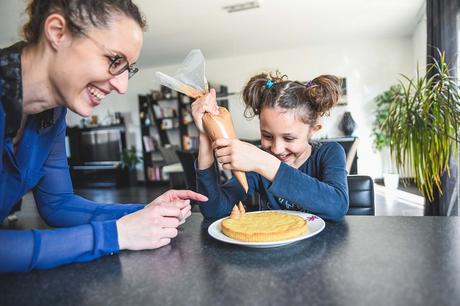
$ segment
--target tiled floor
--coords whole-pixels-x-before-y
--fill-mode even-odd
[[[388,191],[382,186],[375,184],[375,194],[376,216],[423,216],[423,197],[399,190]],[[76,193],[91,200],[106,203],[114,202],[127,203],[147,203],[168,189],[168,186],[148,187],[141,186],[121,189],[109,188],[87,188],[74,190]],[[19,220],[19,225],[24,226],[25,223],[27,228],[47,228],[46,224],[40,218],[34,204],[33,194],[29,193],[23,199],[23,203],[21,211],[17,213]],[[5,220],[2,225],[7,227],[7,220]]]
[[[375,193],[375,214],[378,216],[423,216],[423,208],[424,198],[418,195],[400,190],[388,190],[384,187],[375,183],[374,187]]]

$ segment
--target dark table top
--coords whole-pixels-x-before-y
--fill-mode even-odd
[[[204,223],[201,214],[193,214],[181,228],[179,235],[170,245],[157,250],[134,252],[124,252],[88,263],[77,263],[50,270],[39,270],[26,274],[12,274],[0,276],[0,305],[437,305],[460,305],[460,217],[369,217],[349,216],[339,223],[328,222],[325,229],[318,235],[291,245],[269,249],[252,249],[222,243],[209,236],[206,229],[209,223]]]

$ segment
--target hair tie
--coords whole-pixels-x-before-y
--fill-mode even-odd
[[[273,87],[274,83],[272,80],[267,80],[265,83],[265,87],[270,89],[271,88]]]
[[[312,85],[313,85],[313,81],[312,80],[308,80],[310,81],[306,82],[305,86],[308,88],[309,87]]]

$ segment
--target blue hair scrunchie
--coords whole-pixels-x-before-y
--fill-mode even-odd
[[[306,82],[305,86],[308,88],[309,87],[312,85],[313,85],[313,81],[312,80],[308,80],[310,81]]]
[[[268,88],[272,88],[274,84],[275,83],[271,80],[267,80],[265,84],[265,87]]]

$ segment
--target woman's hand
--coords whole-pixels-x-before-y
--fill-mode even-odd
[[[192,115],[196,126],[200,133],[204,134],[204,131],[202,122],[202,118],[205,112],[209,112],[212,114],[219,115],[218,107],[216,99],[216,93],[214,89],[210,89],[210,93],[198,99],[192,103]]]
[[[161,247],[170,243],[171,239],[177,236],[177,227],[184,222],[187,217],[191,215],[190,199],[200,201],[206,201],[207,197],[189,190],[170,190],[158,197],[143,209],[123,217],[117,220],[118,241],[120,250],[127,249],[132,250],[153,249]]]
[[[164,203],[169,203],[173,204],[177,201],[186,201],[189,205],[190,201],[188,200],[193,200],[202,202],[208,200],[208,198],[201,194],[194,192],[190,190],[168,190],[148,204],[147,207]],[[188,205],[181,209],[182,217],[180,221],[180,224],[184,223],[186,218],[188,218],[191,214],[191,207],[192,206]]]
[[[273,180],[279,167],[280,162],[277,158],[270,154],[249,143],[244,142],[237,139],[225,139],[217,139],[212,145],[216,159],[221,163],[223,168],[227,170],[253,171],[258,173],[265,177],[271,181]]]

